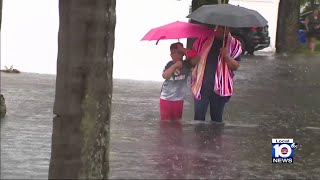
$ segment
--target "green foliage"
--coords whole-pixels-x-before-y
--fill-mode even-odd
[[[317,54],[315,55],[320,55],[320,41],[317,41],[316,44],[315,52],[313,53],[312,54],[310,50],[305,43],[305,45],[300,45],[299,48],[294,52],[298,54],[312,55]]]
[[[300,0],[300,9],[301,13],[303,13],[308,12],[313,10],[313,3],[314,5],[318,5],[320,4],[320,0],[312,0],[314,1],[310,0],[312,1],[308,0]]]
[[[1,72],[12,73],[20,73],[20,71],[16,69],[12,68],[14,67],[12,66],[11,65],[9,69],[7,66],[3,66],[5,67],[5,70],[0,70]]]
[[[9,69],[7,66],[4,66],[6,70],[8,70],[12,71],[13,70],[13,66],[11,65]]]

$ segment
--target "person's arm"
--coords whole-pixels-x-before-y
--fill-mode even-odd
[[[306,18],[304,23],[305,23],[306,30],[308,33],[309,29],[309,24],[308,26],[309,22],[309,18],[308,17]]]
[[[226,48],[221,48],[221,54],[223,55],[224,59],[226,62],[229,68],[233,71],[234,71],[238,69],[240,65],[239,62],[231,57],[230,57],[229,53],[228,53]]]
[[[195,66],[198,62],[200,58],[200,57],[195,50],[191,50],[183,47],[181,46],[177,47],[179,48],[178,50],[185,55],[187,59],[190,59],[192,65]]]
[[[179,61],[173,64],[168,68],[165,69],[162,75],[163,78],[165,79],[169,79],[172,75],[174,71],[178,68],[182,68],[182,63],[183,62]]]

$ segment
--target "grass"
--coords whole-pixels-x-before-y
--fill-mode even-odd
[[[315,52],[313,53],[311,53],[309,47],[308,49],[307,44],[301,45],[299,47],[296,51],[296,53],[300,54],[313,55],[320,55],[320,41],[316,41],[316,45]]]

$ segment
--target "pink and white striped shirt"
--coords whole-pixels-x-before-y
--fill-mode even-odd
[[[207,57],[214,40],[215,36],[212,36],[198,39],[193,45],[193,49],[186,52],[188,58],[193,58],[196,54],[200,56],[200,60],[193,70],[192,75],[192,90],[193,94],[196,99],[202,99],[200,94],[201,88],[203,81],[203,77],[205,69]],[[218,59],[218,63],[215,75],[215,79],[214,90],[218,95],[223,96],[231,96],[233,93],[233,74],[232,72],[223,58],[223,56],[219,53]],[[242,51],[240,42],[229,34],[226,39],[226,46],[230,55],[233,59],[237,58],[241,53]]]

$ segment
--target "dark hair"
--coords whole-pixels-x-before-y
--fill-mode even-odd
[[[170,50],[177,49],[178,49],[178,44],[182,45],[182,46],[184,45],[180,42],[176,42],[178,43],[174,43],[170,45]]]

